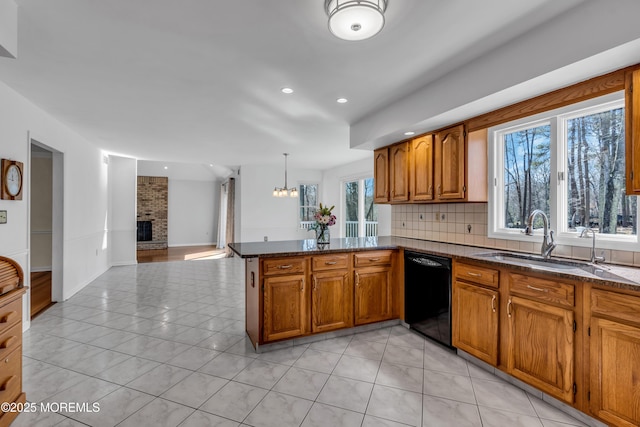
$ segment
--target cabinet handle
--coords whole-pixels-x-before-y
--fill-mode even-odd
[[[277,267],[280,269],[289,269],[293,267],[290,263],[289,265],[281,265]]]
[[[8,389],[9,388],[11,383],[18,377],[14,375],[15,376],[12,376],[3,383],[1,387],[0,385],[0,391],[4,391]],[[8,359],[7,360],[8,362]]]
[[[314,291],[318,290],[317,289],[317,278],[315,275],[313,278],[314,283],[313,288]]]
[[[441,185],[439,185],[437,186],[438,192],[438,196],[441,196],[442,192],[441,191]]]
[[[255,273],[253,270],[251,273],[251,287],[254,288],[255,288]]]
[[[355,273],[356,281],[356,287],[359,286],[359,273],[357,272]]]
[[[513,317],[512,316],[511,308],[512,304],[512,300],[510,298],[507,305],[507,313],[509,318]]]
[[[428,189],[428,194],[431,196],[433,196],[433,187],[431,184]]]
[[[477,277],[482,277],[482,274],[481,273],[468,272],[466,273],[470,276]]]
[[[303,292],[304,290],[304,279],[300,279],[301,283],[301,287],[300,291]]]
[[[371,262],[375,262],[380,261],[380,258],[369,258],[370,263]]]
[[[325,265],[334,265],[338,263],[335,261],[327,261],[326,260]]]
[[[495,304],[496,299],[496,295],[493,295],[492,297],[491,304],[491,308],[493,313],[497,312],[496,311]]]
[[[11,311],[1,318],[0,323],[8,323],[13,316],[18,313],[15,311]]]
[[[17,339],[17,337],[16,336],[12,336],[8,338],[0,345],[1,350],[2,349],[5,349],[9,347],[13,341]]]
[[[549,292],[549,290],[547,289],[540,288],[532,286],[528,284],[527,283],[527,288],[533,290],[541,292]]]

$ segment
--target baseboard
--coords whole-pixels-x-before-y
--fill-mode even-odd
[[[34,272],[49,272],[53,271],[51,266],[46,266],[42,267],[32,267],[31,270],[32,274]]]
[[[212,246],[216,247],[216,242],[207,242],[203,243],[196,243],[176,244],[171,244],[167,245],[171,248],[174,247],[182,247],[201,246]]]
[[[135,261],[125,261],[113,263],[112,261],[111,266],[112,267],[122,266],[126,266],[137,265],[138,264],[137,260],[133,260]]]

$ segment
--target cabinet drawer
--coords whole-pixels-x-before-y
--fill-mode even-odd
[[[511,294],[518,295],[545,302],[550,302],[566,306],[574,307],[574,285],[566,283],[515,274],[510,274],[510,280],[509,282]]]
[[[455,263],[455,274],[456,278],[463,280],[485,285],[490,287],[497,288],[499,287],[499,271],[493,269],[460,263]]]
[[[263,262],[263,275],[269,275],[296,274],[305,272],[306,260],[305,258],[279,258],[277,259],[265,259]]]
[[[21,345],[22,337],[22,326],[21,321],[1,334],[0,335],[0,360],[13,351],[13,350]]]
[[[21,393],[22,358],[21,353],[21,347],[17,347],[12,353],[0,359],[2,366],[0,370],[0,402],[13,402]]]
[[[636,297],[629,295],[595,289],[591,291],[591,308],[592,314],[598,314],[610,316],[636,324],[640,324],[640,297]]]
[[[391,264],[392,257],[393,251],[368,251],[354,254],[354,266],[357,267],[369,266],[382,265],[387,265]]]
[[[22,317],[22,298],[17,298],[17,299],[6,305],[0,308],[0,334],[6,331],[16,323],[20,321]]]
[[[312,267],[314,271],[318,271],[338,269],[346,269],[348,266],[348,254],[339,254],[337,255],[332,255],[314,256],[312,259]]]

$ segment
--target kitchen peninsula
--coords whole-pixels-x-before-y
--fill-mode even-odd
[[[577,260],[554,258],[545,261],[539,256],[485,248],[394,237],[332,239],[328,249],[318,249],[314,240],[275,242],[237,243],[229,245],[246,262],[246,329],[257,351],[272,346],[291,345],[309,340],[327,338],[320,333],[351,333],[353,328],[372,328],[404,320],[404,249],[452,258],[452,342],[461,356],[531,385],[557,401],[616,426],[640,425],[640,366],[636,363],[640,350],[640,269],[609,264],[599,265]]]

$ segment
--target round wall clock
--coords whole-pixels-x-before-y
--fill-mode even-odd
[[[2,190],[0,195],[2,199],[9,200],[22,200],[23,176],[23,163],[21,162],[4,159],[3,158],[1,163],[2,179]]]

